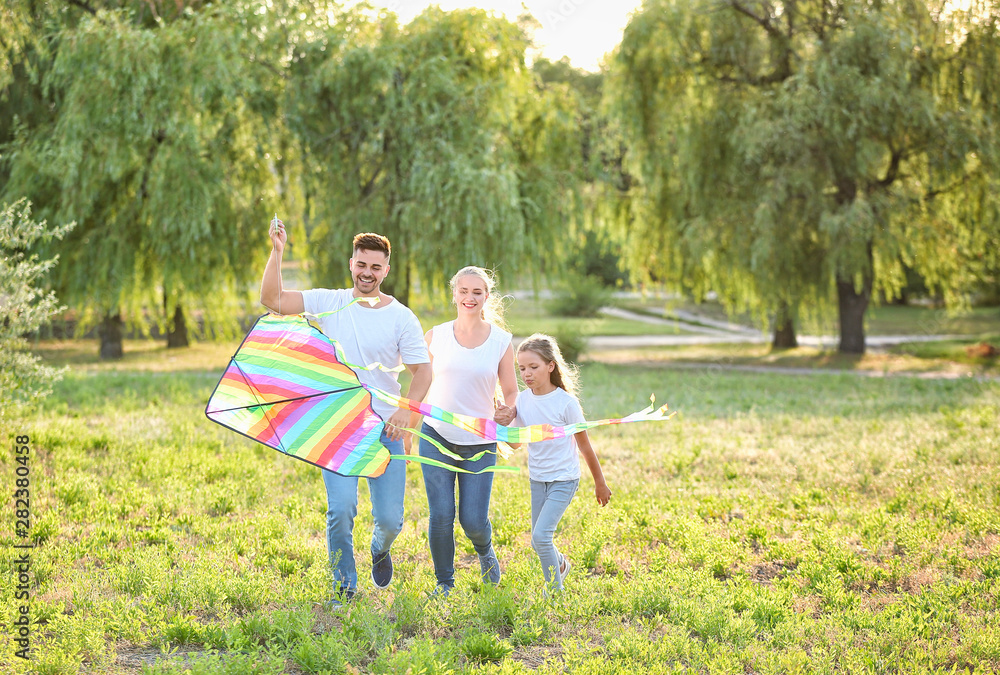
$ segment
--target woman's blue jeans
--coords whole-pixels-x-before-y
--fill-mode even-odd
[[[475,475],[454,472],[441,468],[424,464],[422,468],[429,509],[428,539],[438,585],[453,587],[455,583],[454,559],[455,555],[454,525],[456,513],[456,483],[458,487],[458,518],[463,530],[480,556],[488,554],[492,547],[492,527],[489,517],[489,510],[493,476],[492,472]],[[473,472],[496,465],[496,443],[477,445],[456,445],[447,441],[431,427],[425,423],[420,431],[457,455],[467,458],[485,450],[489,451],[476,461],[458,461],[444,455],[428,441],[421,439],[419,445],[419,455]]]
[[[327,544],[335,591],[355,591],[358,583],[353,544],[353,529],[358,503],[358,477],[344,476],[324,469],[322,473],[327,493]],[[387,551],[403,527],[405,478],[405,461],[394,459],[389,461],[385,472],[377,478],[367,478],[374,522],[371,546],[373,556]],[[403,440],[392,442],[384,432],[379,440],[393,456],[404,454]]]

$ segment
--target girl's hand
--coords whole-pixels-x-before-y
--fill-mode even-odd
[[[606,483],[601,482],[601,483],[595,485],[595,493],[597,501],[600,506],[606,506],[609,502],[612,494]]]
[[[505,405],[501,405],[496,410],[493,418],[496,423],[502,426],[509,426],[516,416],[516,411],[515,409]]]

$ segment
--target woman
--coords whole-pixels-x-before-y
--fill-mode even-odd
[[[481,418],[492,418],[496,407],[495,394],[498,382],[507,406],[513,406],[518,391],[510,333],[503,329],[502,305],[492,294],[495,281],[489,271],[470,265],[460,270],[450,281],[456,312],[456,319],[431,328],[425,335],[432,363],[433,380],[425,402],[450,411]],[[493,472],[475,474],[457,473],[434,466],[422,465],[429,508],[428,536],[437,582],[435,594],[447,596],[455,584],[454,562],[455,554],[454,524],[456,513],[455,482],[458,486],[457,514],[460,524],[479,556],[483,583],[498,584],[501,576],[500,566],[492,545],[492,527],[488,516],[493,478]],[[480,459],[473,461],[458,461],[443,454],[431,443],[421,438],[419,455],[475,472],[496,464],[496,443],[483,444],[483,439],[446,423],[430,419],[423,424],[422,432],[459,456],[469,458],[486,451]]]

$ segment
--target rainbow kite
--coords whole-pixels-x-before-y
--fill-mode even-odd
[[[383,472],[390,456],[380,439],[384,424],[371,407],[371,398],[352,371],[338,359],[335,345],[303,317],[268,314],[258,319],[234,355],[209,400],[205,411],[209,419],[276,450],[343,475],[377,476]]]
[[[393,395],[361,383],[352,369],[386,368],[380,364],[358,365],[347,363],[339,344],[324,334],[316,324],[303,315],[282,316],[269,313],[259,318],[242,342],[208,401],[205,413],[209,419],[280,452],[342,475],[373,477],[381,475],[392,456],[379,440],[385,425],[371,407],[372,395],[393,405],[463,428],[489,441],[513,443],[536,442],[569,435],[598,426],[643,421],[659,421],[669,419],[665,406],[655,409],[651,406],[630,416],[563,426],[503,427],[490,420],[454,414],[440,408]],[[394,458],[429,464],[460,472],[465,470],[416,455],[399,455]],[[518,471],[516,467],[497,465],[483,471]],[[430,439],[446,456],[462,459]],[[426,439],[415,429],[406,430]]]

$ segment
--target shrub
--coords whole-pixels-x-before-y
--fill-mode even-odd
[[[585,331],[581,328],[572,324],[566,323],[559,323],[555,328],[552,335],[556,340],[559,346],[561,352],[565,360],[570,363],[577,363],[582,354],[586,352],[588,341],[588,337]]]
[[[606,306],[611,302],[612,292],[599,278],[589,275],[571,274],[549,305],[550,311],[559,316],[584,317],[596,317],[602,307]]]
[[[56,264],[57,258],[39,260],[38,255],[28,253],[36,244],[55,238],[61,238],[73,225],[50,229],[45,222],[37,223],[30,219],[30,204],[22,200],[4,207],[0,214],[0,416],[13,405],[39,399],[49,393],[51,383],[61,376],[61,371],[42,365],[37,357],[25,352],[27,344],[23,336],[34,332],[55,313],[61,310],[53,292],[46,293],[37,286],[50,268]]]

